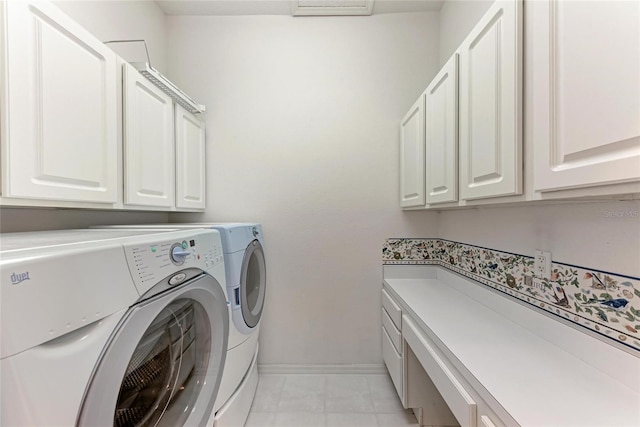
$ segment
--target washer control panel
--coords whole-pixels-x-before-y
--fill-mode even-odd
[[[148,241],[124,246],[125,254],[132,277],[140,296],[164,279],[186,268],[196,268],[206,271],[214,266],[223,262],[223,254],[219,232],[212,230],[191,230],[175,232],[161,233],[167,239],[159,240],[157,236],[150,235]]]

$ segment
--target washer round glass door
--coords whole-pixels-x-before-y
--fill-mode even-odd
[[[242,265],[240,285],[241,293],[241,310],[244,321],[248,327],[253,328],[258,324],[261,316],[265,298],[266,288],[266,265],[262,246],[258,240],[253,240],[246,249]]]
[[[115,411],[114,425],[119,427],[140,426],[155,426],[162,418],[171,417],[173,425],[183,425],[189,413],[182,411],[196,398],[204,383],[210,352],[207,343],[210,339],[210,333],[207,315],[201,304],[192,299],[182,298],[173,301],[158,314],[141,339],[129,362],[120,389]]]
[[[112,425],[119,427],[140,426],[180,426],[186,424],[202,425],[208,421],[219,385],[226,354],[228,327],[228,312],[222,287],[210,276],[204,275],[172,290],[134,306],[125,317],[105,351],[88,388],[79,419],[79,425],[103,425],[107,419],[113,419]]]

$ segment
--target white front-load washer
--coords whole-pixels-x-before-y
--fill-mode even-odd
[[[229,320],[223,286],[225,280],[220,235],[212,230],[190,230],[170,232],[122,230],[66,230],[49,232],[8,233],[0,235],[0,425],[73,425],[158,426],[205,425],[209,420],[220,382],[227,352]]]
[[[233,348],[241,344],[253,336],[259,334],[259,329],[266,293],[266,266],[264,250],[264,240],[261,224],[253,223],[195,223],[187,224],[171,223],[163,226],[174,229],[188,229],[201,228],[212,229],[220,231],[225,264],[227,294],[229,299],[233,324],[230,328],[229,349]],[[149,227],[158,227],[158,225],[149,225]]]
[[[266,267],[262,226],[256,223],[216,223],[178,224],[172,223],[173,227],[204,227],[218,230],[221,235],[225,264],[227,292],[230,304],[231,321],[227,362],[219,395],[215,405],[214,421],[215,427],[238,427],[244,425],[254,398],[258,382],[258,369],[257,365],[259,329],[266,295]]]
[[[259,330],[266,292],[266,267],[264,251],[264,239],[261,224],[253,223],[172,223],[170,224],[126,225],[107,226],[111,228],[140,229],[150,228],[193,229],[213,229],[219,231],[221,235],[226,274],[227,295],[230,307],[230,330],[227,360],[219,392],[214,407],[214,419],[212,423],[219,427],[234,427],[243,426],[249,412],[258,383],[258,374],[257,363]]]

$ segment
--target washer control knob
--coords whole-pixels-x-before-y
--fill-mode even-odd
[[[257,227],[253,227],[252,229],[252,233],[254,237],[257,237],[259,235],[259,231],[258,231]]]
[[[174,264],[179,265],[183,264],[185,260],[190,254],[191,253],[187,250],[183,249],[181,244],[176,244],[171,247],[170,255],[171,259]]]

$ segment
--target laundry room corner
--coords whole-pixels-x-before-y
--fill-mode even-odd
[[[640,0],[0,0],[0,426],[239,427],[640,426],[640,18]]]
[[[281,366],[301,371],[326,365],[348,367],[359,365],[382,367],[378,325],[379,321],[380,250],[385,239],[391,236],[428,236],[436,233],[437,213],[404,213],[395,208],[399,183],[397,173],[399,136],[397,118],[437,69],[438,14],[434,12],[381,14],[368,17],[346,17],[295,18],[288,16],[167,16],[169,77],[189,91],[200,94],[209,108],[207,115],[208,206],[204,214],[170,214],[170,222],[225,221],[261,222],[265,232],[268,284],[267,298],[261,329],[260,366]]]

